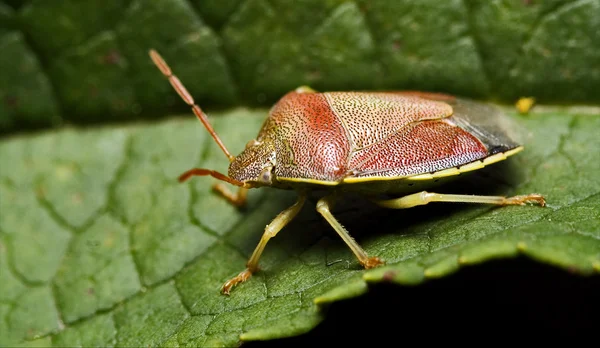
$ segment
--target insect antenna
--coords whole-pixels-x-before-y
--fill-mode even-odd
[[[218,145],[228,158],[230,162],[234,160],[235,157],[231,155],[209,122],[205,114],[202,110],[195,102],[192,96],[178,78],[178,77],[174,75],[168,65],[158,52],[152,49],[149,52],[151,59],[164,76],[168,78],[169,82],[185,103],[189,105],[196,116],[202,123],[216,142]]]

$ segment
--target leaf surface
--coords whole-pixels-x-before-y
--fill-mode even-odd
[[[252,104],[269,105],[291,89],[304,84],[320,90],[406,89],[436,91],[465,96],[513,102],[519,97],[532,96],[545,103],[600,103],[600,16],[600,0],[561,0],[539,1],[505,0],[400,1],[336,0],[163,0],[75,1],[33,1],[3,0],[0,7],[0,132],[70,123],[82,124],[163,117],[170,112],[184,110],[184,106],[152,65],[146,51],[153,47],[162,53],[202,106]]]
[[[220,285],[241,270],[268,222],[296,199],[293,192],[264,189],[251,191],[247,211],[236,210],[211,192],[212,179],[201,177],[179,185],[175,178],[193,165],[227,171],[227,161],[204,129],[188,115],[154,124],[85,129],[69,128],[59,131],[10,138],[0,143],[0,279],[0,318],[1,346],[20,342],[30,345],[81,346],[231,346],[242,340],[260,340],[297,335],[312,329],[323,319],[322,304],[367,293],[369,283],[385,281],[408,285],[451,274],[463,266],[521,254],[586,276],[600,272],[600,164],[599,111],[593,108],[539,108],[528,116],[512,116],[529,131],[525,151],[444,188],[443,193],[508,194],[544,193],[549,206],[501,207],[449,204],[432,204],[407,210],[385,210],[359,199],[343,200],[334,213],[369,254],[385,258],[387,266],[367,271],[362,270],[348,248],[314,210],[316,196],[311,198],[298,217],[268,244],[261,262],[262,270],[226,297],[219,294]],[[211,118],[226,144],[236,154],[257,134],[267,110],[234,109]]]

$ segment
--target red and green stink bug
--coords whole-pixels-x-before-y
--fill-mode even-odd
[[[243,152],[237,156],[232,156],[214,131],[203,112],[157,52],[151,49],[150,54],[153,61],[207,129],[230,161],[228,176],[209,169],[191,169],[180,176],[179,180],[184,181],[193,176],[210,176],[241,188],[235,194],[219,183],[214,188],[233,204],[240,206],[245,202],[247,189],[265,186],[296,190],[299,195],[297,202],[283,211],[269,224],[243,271],[223,285],[221,292],[228,295],[232,287],[247,280],[258,268],[258,261],[268,241],[273,237],[298,214],[306,199],[307,192],[314,189],[326,189],[330,193],[318,201],[316,209],[337,232],[365,268],[372,268],[382,264],[383,260],[368,255],[331,213],[339,192],[350,191],[361,193],[380,206],[397,209],[403,209],[434,202],[459,202],[504,205],[545,204],[544,198],[538,194],[509,197],[442,194],[422,191],[433,183],[501,161],[524,149],[505,134],[502,125],[503,115],[491,106],[440,94],[415,92],[336,92],[318,93],[307,87],[301,87],[285,95],[273,106],[256,139],[250,141]],[[385,194],[405,195],[394,199],[375,199],[374,195]]]

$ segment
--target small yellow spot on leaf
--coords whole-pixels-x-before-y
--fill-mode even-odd
[[[527,114],[531,110],[535,103],[535,98],[531,97],[523,97],[518,100],[515,105],[519,113],[523,114]]]

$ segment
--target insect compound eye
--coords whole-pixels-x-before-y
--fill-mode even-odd
[[[258,180],[259,182],[264,184],[267,185],[271,185],[272,183],[272,171],[273,167],[269,166],[264,168],[263,169],[259,175]]]
[[[254,139],[251,140],[246,144],[245,148],[247,149],[251,147],[256,146],[261,144],[260,142]]]

